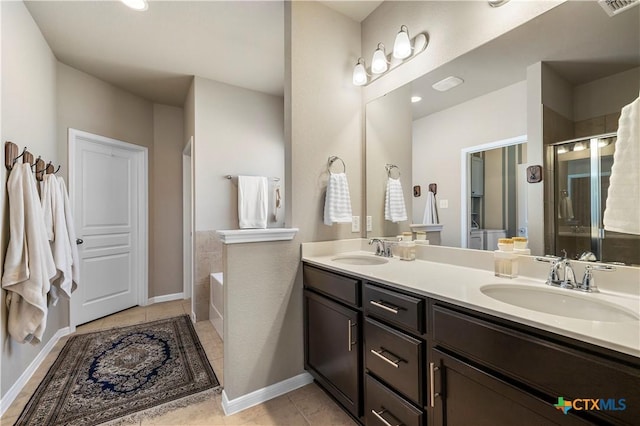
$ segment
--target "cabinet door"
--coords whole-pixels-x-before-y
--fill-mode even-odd
[[[359,313],[308,290],[305,291],[305,366],[319,383],[337,399],[352,414],[356,417],[360,417],[361,411],[360,394],[361,384],[360,375],[362,371],[361,364],[361,355]]]
[[[538,426],[559,425],[584,425],[589,423],[571,414],[566,415],[556,409],[552,403],[541,400],[479,369],[437,349],[432,349],[430,355],[429,374],[430,390],[429,401],[433,418],[433,424],[440,426],[444,425],[463,426],[467,425],[480,426],[509,426],[514,425],[525,426],[534,425]]]
[[[479,157],[471,156],[471,197],[478,197],[483,196],[484,182],[484,168],[483,159]]]

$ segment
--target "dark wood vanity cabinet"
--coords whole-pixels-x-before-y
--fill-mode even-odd
[[[445,425],[459,426],[564,425],[640,425],[640,360],[635,357],[445,302],[431,299],[392,287],[338,274],[304,264],[305,304],[305,366],[319,383],[356,419],[367,426],[404,425],[408,426]],[[566,414],[555,407],[561,396],[565,401],[584,400]],[[593,409],[596,399],[603,399],[602,410]]]
[[[361,313],[358,309],[359,281],[310,267],[304,266],[304,276],[305,285],[304,300],[305,367],[320,384],[355,417],[359,418],[362,413],[362,386]]]

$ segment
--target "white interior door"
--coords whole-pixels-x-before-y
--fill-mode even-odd
[[[145,302],[141,295],[146,292],[146,276],[147,272],[146,247],[146,148],[83,132],[71,130],[69,135],[71,159],[70,178],[72,204],[77,236],[85,242],[79,246],[81,281],[72,301],[72,326],[78,325]]]

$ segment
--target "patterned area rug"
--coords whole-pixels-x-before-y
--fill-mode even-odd
[[[137,325],[73,336],[68,341],[18,419],[16,425],[94,425],[104,423],[121,423],[136,422],[143,416],[155,416],[206,398],[219,388],[219,382],[208,360],[189,317],[186,315]]]

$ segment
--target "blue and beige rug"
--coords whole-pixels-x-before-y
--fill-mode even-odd
[[[137,325],[72,336],[67,343],[17,420],[16,425],[95,425],[103,423],[122,423],[135,422],[144,417],[162,414],[172,409],[202,400],[220,388],[219,382],[208,360],[189,317],[185,315]]]

